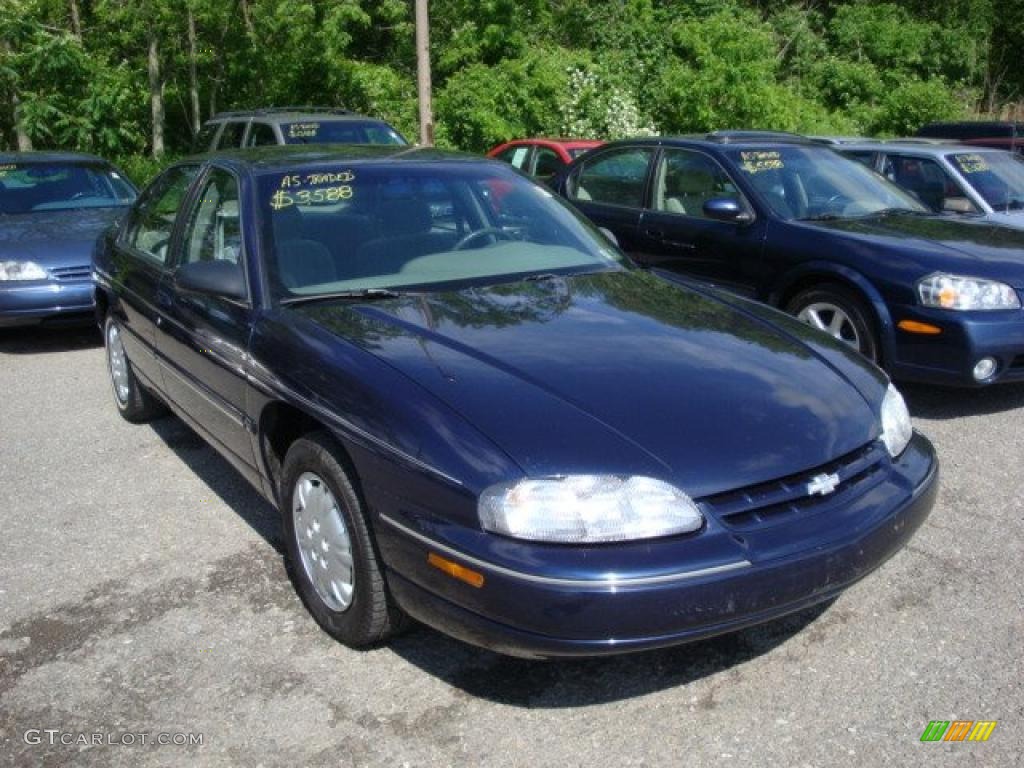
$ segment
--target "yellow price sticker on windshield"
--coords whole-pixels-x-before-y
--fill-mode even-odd
[[[962,172],[968,174],[983,172],[991,169],[985,158],[978,154],[970,154],[968,155],[957,155],[956,160]]]
[[[744,171],[750,174],[755,174],[763,171],[774,170],[780,170],[785,167],[780,153],[776,151],[751,151],[747,152],[741,152],[741,165]]]

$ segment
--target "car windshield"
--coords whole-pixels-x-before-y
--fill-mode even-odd
[[[802,220],[863,217],[883,212],[904,210],[921,213],[929,210],[911,196],[866,167],[827,148],[791,146],[767,148],[762,150],[740,149],[730,150],[727,154],[759,193],[763,202],[782,218]]]
[[[314,120],[281,124],[282,133],[287,144],[312,144],[335,143],[364,144],[407,145],[407,141],[396,131],[384,123],[373,121],[347,120]]]
[[[499,165],[455,163],[441,165],[406,162],[386,165],[342,165],[274,172],[261,177],[257,187],[263,213],[265,248],[273,292],[280,299],[373,289],[439,290],[448,286],[498,283],[540,274],[604,271],[626,267],[619,254],[594,228],[548,190]]]
[[[135,199],[135,190],[122,176],[111,168],[100,164],[81,164],[34,162],[0,163],[0,213],[21,214],[41,211],[120,206],[129,205]]]
[[[1024,159],[1007,152],[982,152],[949,154],[947,158],[979,195],[996,211],[1024,211]]]

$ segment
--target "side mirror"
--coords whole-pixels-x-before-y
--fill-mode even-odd
[[[619,242],[617,238],[613,232],[609,229],[605,227],[600,227],[599,230],[605,238],[611,242],[614,246],[619,247]]]
[[[714,198],[704,202],[703,211],[706,217],[716,220],[739,223],[750,223],[754,217],[734,198]]]
[[[946,197],[943,201],[943,211],[948,212],[962,214],[971,213],[975,210],[973,205],[969,199],[965,197]]]
[[[195,262],[183,265],[175,273],[175,281],[178,287],[186,290],[234,300],[243,301],[247,299],[247,292],[243,270],[240,264],[224,260]]]

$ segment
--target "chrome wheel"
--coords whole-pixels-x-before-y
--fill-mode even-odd
[[[303,472],[295,483],[292,500],[292,511],[295,535],[304,572],[321,600],[333,611],[340,612],[346,610],[352,603],[355,580],[351,540],[336,499],[322,478],[311,472]]]
[[[128,364],[119,330],[116,324],[110,322],[108,326],[106,343],[108,363],[115,396],[122,406],[127,404],[131,395],[131,382]]]
[[[827,333],[837,339],[860,351],[861,348],[861,339],[856,327],[851,319],[845,311],[835,304],[824,302],[817,302],[808,305],[799,311],[797,317],[804,323]]]

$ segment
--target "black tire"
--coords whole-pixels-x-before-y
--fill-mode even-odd
[[[786,312],[798,317],[806,309],[818,304],[832,305],[842,310],[846,315],[856,333],[857,342],[856,347],[863,356],[876,363],[881,364],[880,346],[878,340],[877,323],[873,312],[864,300],[854,291],[842,285],[831,283],[824,283],[804,290],[795,295],[786,305]]]
[[[119,340],[121,332],[119,325],[113,315],[108,313],[104,321],[103,334],[108,373],[110,377],[114,401],[118,411],[123,418],[132,423],[144,423],[164,414],[166,410],[164,404],[146,389],[139,381],[121,343],[121,354],[123,358],[124,374],[126,382],[126,391],[121,393],[115,380],[112,345],[114,330]]]
[[[367,522],[363,504],[353,484],[354,473],[333,439],[327,433],[315,432],[298,439],[290,447],[283,463],[279,503],[282,516],[287,569],[294,586],[307,609],[324,631],[340,642],[352,648],[361,648],[381,643],[405,628],[409,621],[389,593],[375,542]],[[319,594],[310,577],[300,551],[300,535],[297,531],[294,508],[296,486],[307,472],[322,478],[333,497],[347,532],[351,548],[353,585],[350,604],[340,610],[333,609]]]

